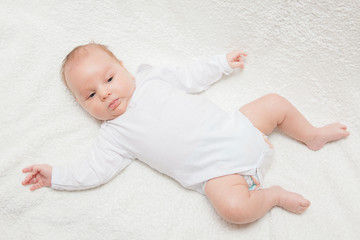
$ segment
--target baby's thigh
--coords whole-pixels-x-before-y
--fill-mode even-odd
[[[249,197],[248,185],[244,177],[238,174],[233,174],[215,178],[208,181],[205,186],[205,192],[207,197],[219,215],[225,219],[231,221],[236,218],[236,214],[241,207],[241,204],[248,201]]]
[[[282,118],[283,120],[284,110],[282,106],[286,107],[285,104],[286,100],[282,97],[276,94],[268,94],[253,101],[241,107],[239,110],[242,113],[249,119],[256,128],[266,135],[270,134],[278,124],[278,123]]]

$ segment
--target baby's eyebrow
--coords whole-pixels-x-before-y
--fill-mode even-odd
[[[87,98],[86,93],[85,91],[81,91],[80,93],[80,97],[84,98],[85,100]]]
[[[107,81],[107,78],[111,77],[113,70],[112,72],[111,66],[108,66],[104,68],[104,72],[103,70],[102,73],[99,74],[101,79],[106,79]],[[88,95],[87,97],[88,92],[92,91],[94,91],[87,87],[83,87],[85,88],[80,89],[80,96],[84,98],[85,99],[87,99]],[[91,82],[91,80],[88,81]]]
[[[108,66],[104,72],[103,76],[106,78],[112,77],[110,76],[113,75],[113,71],[111,67],[109,65],[109,68]]]
[[[80,96],[84,98],[87,98],[87,95],[90,90],[91,92],[90,87],[89,89],[86,85],[84,88],[83,86],[80,90]]]

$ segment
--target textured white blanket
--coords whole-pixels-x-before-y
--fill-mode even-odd
[[[360,43],[360,4],[358,0],[340,1],[240,1],[236,0],[222,1],[145,1],[13,1],[1,0],[0,5],[0,120],[0,239],[253,239],[359,239],[360,205],[360,145]],[[45,188],[32,192],[20,184],[25,176],[21,171],[23,167],[37,163],[56,165],[78,161],[85,157],[97,134],[98,123],[79,107],[60,80],[59,69],[63,58],[73,47],[93,40],[108,45],[133,73],[140,62],[156,64],[168,62],[183,64],[201,56],[208,56],[237,49],[246,51],[248,55],[245,69],[225,78],[202,94],[226,110],[231,111],[256,98],[271,92],[285,96],[316,126],[338,121],[347,125],[352,135],[344,140],[329,144],[317,152],[310,151],[304,145],[276,132],[269,137],[275,148],[275,155],[265,180],[265,186],[280,185],[289,190],[301,193],[313,203],[306,213],[298,216],[276,207],[257,222],[243,226],[228,224],[217,215],[205,197],[193,191],[186,190],[173,180],[138,162],[132,164],[110,182],[92,190],[73,192],[57,191]]]

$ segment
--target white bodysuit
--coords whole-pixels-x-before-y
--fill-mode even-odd
[[[52,173],[52,188],[64,190],[77,190],[95,187],[108,181],[123,169],[135,159],[141,160],[153,168],[173,178],[185,187],[192,189],[204,194],[203,183],[212,178],[235,173],[246,175],[255,175],[269,147],[264,141],[262,133],[254,127],[250,121],[237,110],[230,114],[226,112],[202,96],[190,94],[202,91],[221,78],[223,74],[229,74],[233,71],[227,62],[226,55],[215,55],[208,60],[179,67],[171,66],[153,67],[149,65],[140,65],[135,78],[136,88],[125,113],[115,119],[103,122],[99,131],[99,135],[87,159],[77,164],[54,167]]]

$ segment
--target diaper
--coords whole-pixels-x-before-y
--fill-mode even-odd
[[[261,184],[263,181],[265,173],[269,168],[271,164],[271,160],[274,152],[273,149],[273,145],[268,141],[267,136],[263,134],[264,140],[265,141],[267,146],[266,150],[262,153],[261,160],[258,167],[254,170],[248,171],[252,173],[248,175],[248,172],[242,173],[236,173],[244,177],[248,185],[248,190],[256,190],[261,189]],[[208,181],[204,181],[196,187],[193,189],[206,196],[205,191],[205,186],[207,182]]]
[[[246,181],[248,185],[248,190],[257,190],[259,189],[261,185],[260,186],[260,181],[257,175],[253,175],[249,176],[250,175],[247,175],[243,176]]]

